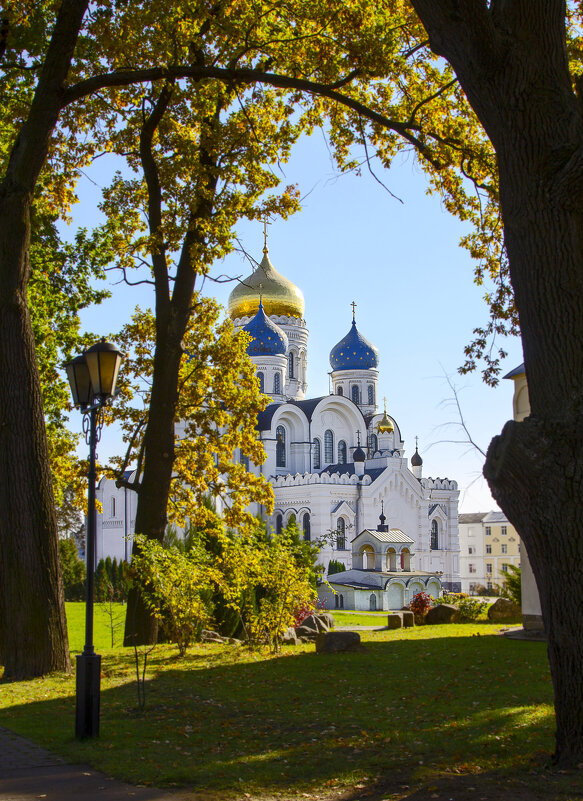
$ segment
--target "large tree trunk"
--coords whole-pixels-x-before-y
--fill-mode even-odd
[[[484,471],[496,499],[524,541],[539,588],[554,690],[557,729],[555,760],[564,767],[583,763],[583,597],[579,590],[583,576],[583,467],[581,456],[583,441],[583,201],[583,126],[580,103],[572,91],[565,49],[564,3],[557,0],[536,0],[487,3],[483,0],[412,0],[429,34],[432,48],[450,61],[467,96],[497,151],[500,180],[500,196],[511,279],[519,315],[532,416],[522,423],[509,423],[490,446]]]
[[[88,0],[64,0],[58,14],[29,114],[16,139],[0,189],[0,376],[0,594],[0,652],[3,656],[6,679],[41,675],[49,671],[70,669],[64,604],[58,557],[57,530],[39,379],[32,330],[27,308],[28,260],[31,203],[37,180],[48,153],[50,139],[59,115],[64,85]]]

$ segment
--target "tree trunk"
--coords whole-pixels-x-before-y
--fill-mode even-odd
[[[137,490],[138,496],[135,525],[135,532],[162,542],[167,527],[167,508],[170,491],[174,458],[174,428],[178,391],[178,379],[182,351],[181,342],[186,326],[168,343],[168,331],[157,347],[154,362],[154,377],[146,431],[144,439],[144,469],[141,482]],[[156,643],[158,625],[143,602],[138,589],[133,587],[128,595],[124,640],[124,645],[136,645]],[[163,321],[158,321],[159,329],[164,326]],[[133,549],[137,547],[134,542]]]
[[[565,46],[565,4],[559,0],[537,0],[487,3],[483,0],[411,0],[429,34],[432,48],[450,61],[469,100],[496,149],[500,180],[500,197],[511,279],[519,316],[532,416],[521,423],[509,423],[489,447],[484,473],[496,499],[525,543],[539,589],[554,689],[557,730],[555,760],[560,766],[578,766],[583,760],[583,596],[579,589],[583,572],[583,465],[580,458],[583,441],[583,198],[583,127],[581,104],[572,91]]]
[[[21,204],[14,196],[0,203],[0,374],[4,377],[0,384],[0,544],[0,585],[2,594],[0,632],[6,679],[17,679],[41,675],[54,670],[69,670],[70,666],[62,583],[58,557],[56,520],[42,403],[33,336],[26,300],[26,256],[28,245],[28,204],[21,197]],[[15,272],[5,268],[18,261],[22,264],[19,281],[12,281]]]
[[[484,471],[495,498],[519,532],[526,548],[537,581],[545,627],[548,634],[548,652],[553,683],[556,715],[556,760],[560,766],[573,766],[583,762],[583,641],[581,631],[583,620],[583,594],[579,590],[583,573],[583,463],[580,456],[583,451],[583,419],[579,416],[569,421],[541,422],[531,416],[521,423],[508,422],[500,437],[495,437],[490,446]]]
[[[16,138],[0,188],[0,376],[0,556],[0,652],[3,656],[6,678],[22,678],[70,668],[63,591],[58,558],[57,529],[40,386],[33,335],[27,308],[27,287],[29,276],[28,253],[30,233],[30,211],[36,183],[48,153],[50,139],[60,112],[64,85],[88,0],[62,0],[27,119]]]

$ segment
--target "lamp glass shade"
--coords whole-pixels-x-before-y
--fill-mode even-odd
[[[87,350],[84,355],[88,367],[93,394],[102,399],[114,396],[117,378],[122,359],[121,353],[111,344],[103,339]]]
[[[89,371],[86,360],[84,355],[77,357],[65,365],[66,370],[75,406],[85,407],[89,405],[91,401],[92,391]]]

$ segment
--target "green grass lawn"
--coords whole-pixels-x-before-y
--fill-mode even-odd
[[[108,626],[96,623],[96,641],[103,656],[101,734],[99,740],[78,742],[74,739],[74,676],[63,675],[0,685],[0,723],[75,761],[85,763],[135,783],[195,788],[200,799],[267,798],[332,798],[352,787],[362,788],[352,797],[393,799],[431,797],[431,788],[493,783],[512,790],[508,798],[519,798],[523,788],[535,787],[539,798],[581,799],[579,776],[545,773],[544,764],[553,747],[552,693],[544,644],[516,641],[497,636],[500,627],[484,624],[468,624],[361,633],[366,649],[360,653],[319,656],[311,644],[285,649],[280,657],[231,646],[197,645],[181,660],[171,646],[159,646],[149,658],[146,711],[138,712],[133,651],[107,648]],[[68,605],[72,648],[82,643],[83,618],[77,605]],[[448,797],[467,798],[449,790]]]

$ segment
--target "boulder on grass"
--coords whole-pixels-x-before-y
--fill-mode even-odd
[[[295,631],[298,638],[314,639],[318,636],[318,632],[314,629],[309,626],[302,625],[295,627]]]
[[[511,600],[504,598],[499,598],[489,607],[487,614],[489,620],[493,622],[501,622],[520,621],[521,617],[521,608]]]
[[[294,627],[289,627],[282,636],[282,645],[297,645],[299,641]]]
[[[396,613],[388,614],[387,619],[387,629],[398,629],[403,627],[403,621],[400,613],[394,612]]]
[[[345,631],[330,632],[319,634],[316,638],[316,653],[332,653],[360,651],[365,650],[360,640],[360,636],[357,632]]]
[[[318,613],[318,616],[321,620],[328,628],[330,631],[334,626],[334,618],[332,613],[328,612]]]
[[[456,622],[458,622],[460,618],[460,613],[457,606],[448,604],[439,604],[429,609],[425,617],[425,622],[427,625],[446,624]]]
[[[312,613],[303,620],[301,625],[308,627],[319,633],[328,631],[330,627],[327,624],[322,618],[322,616]]]

